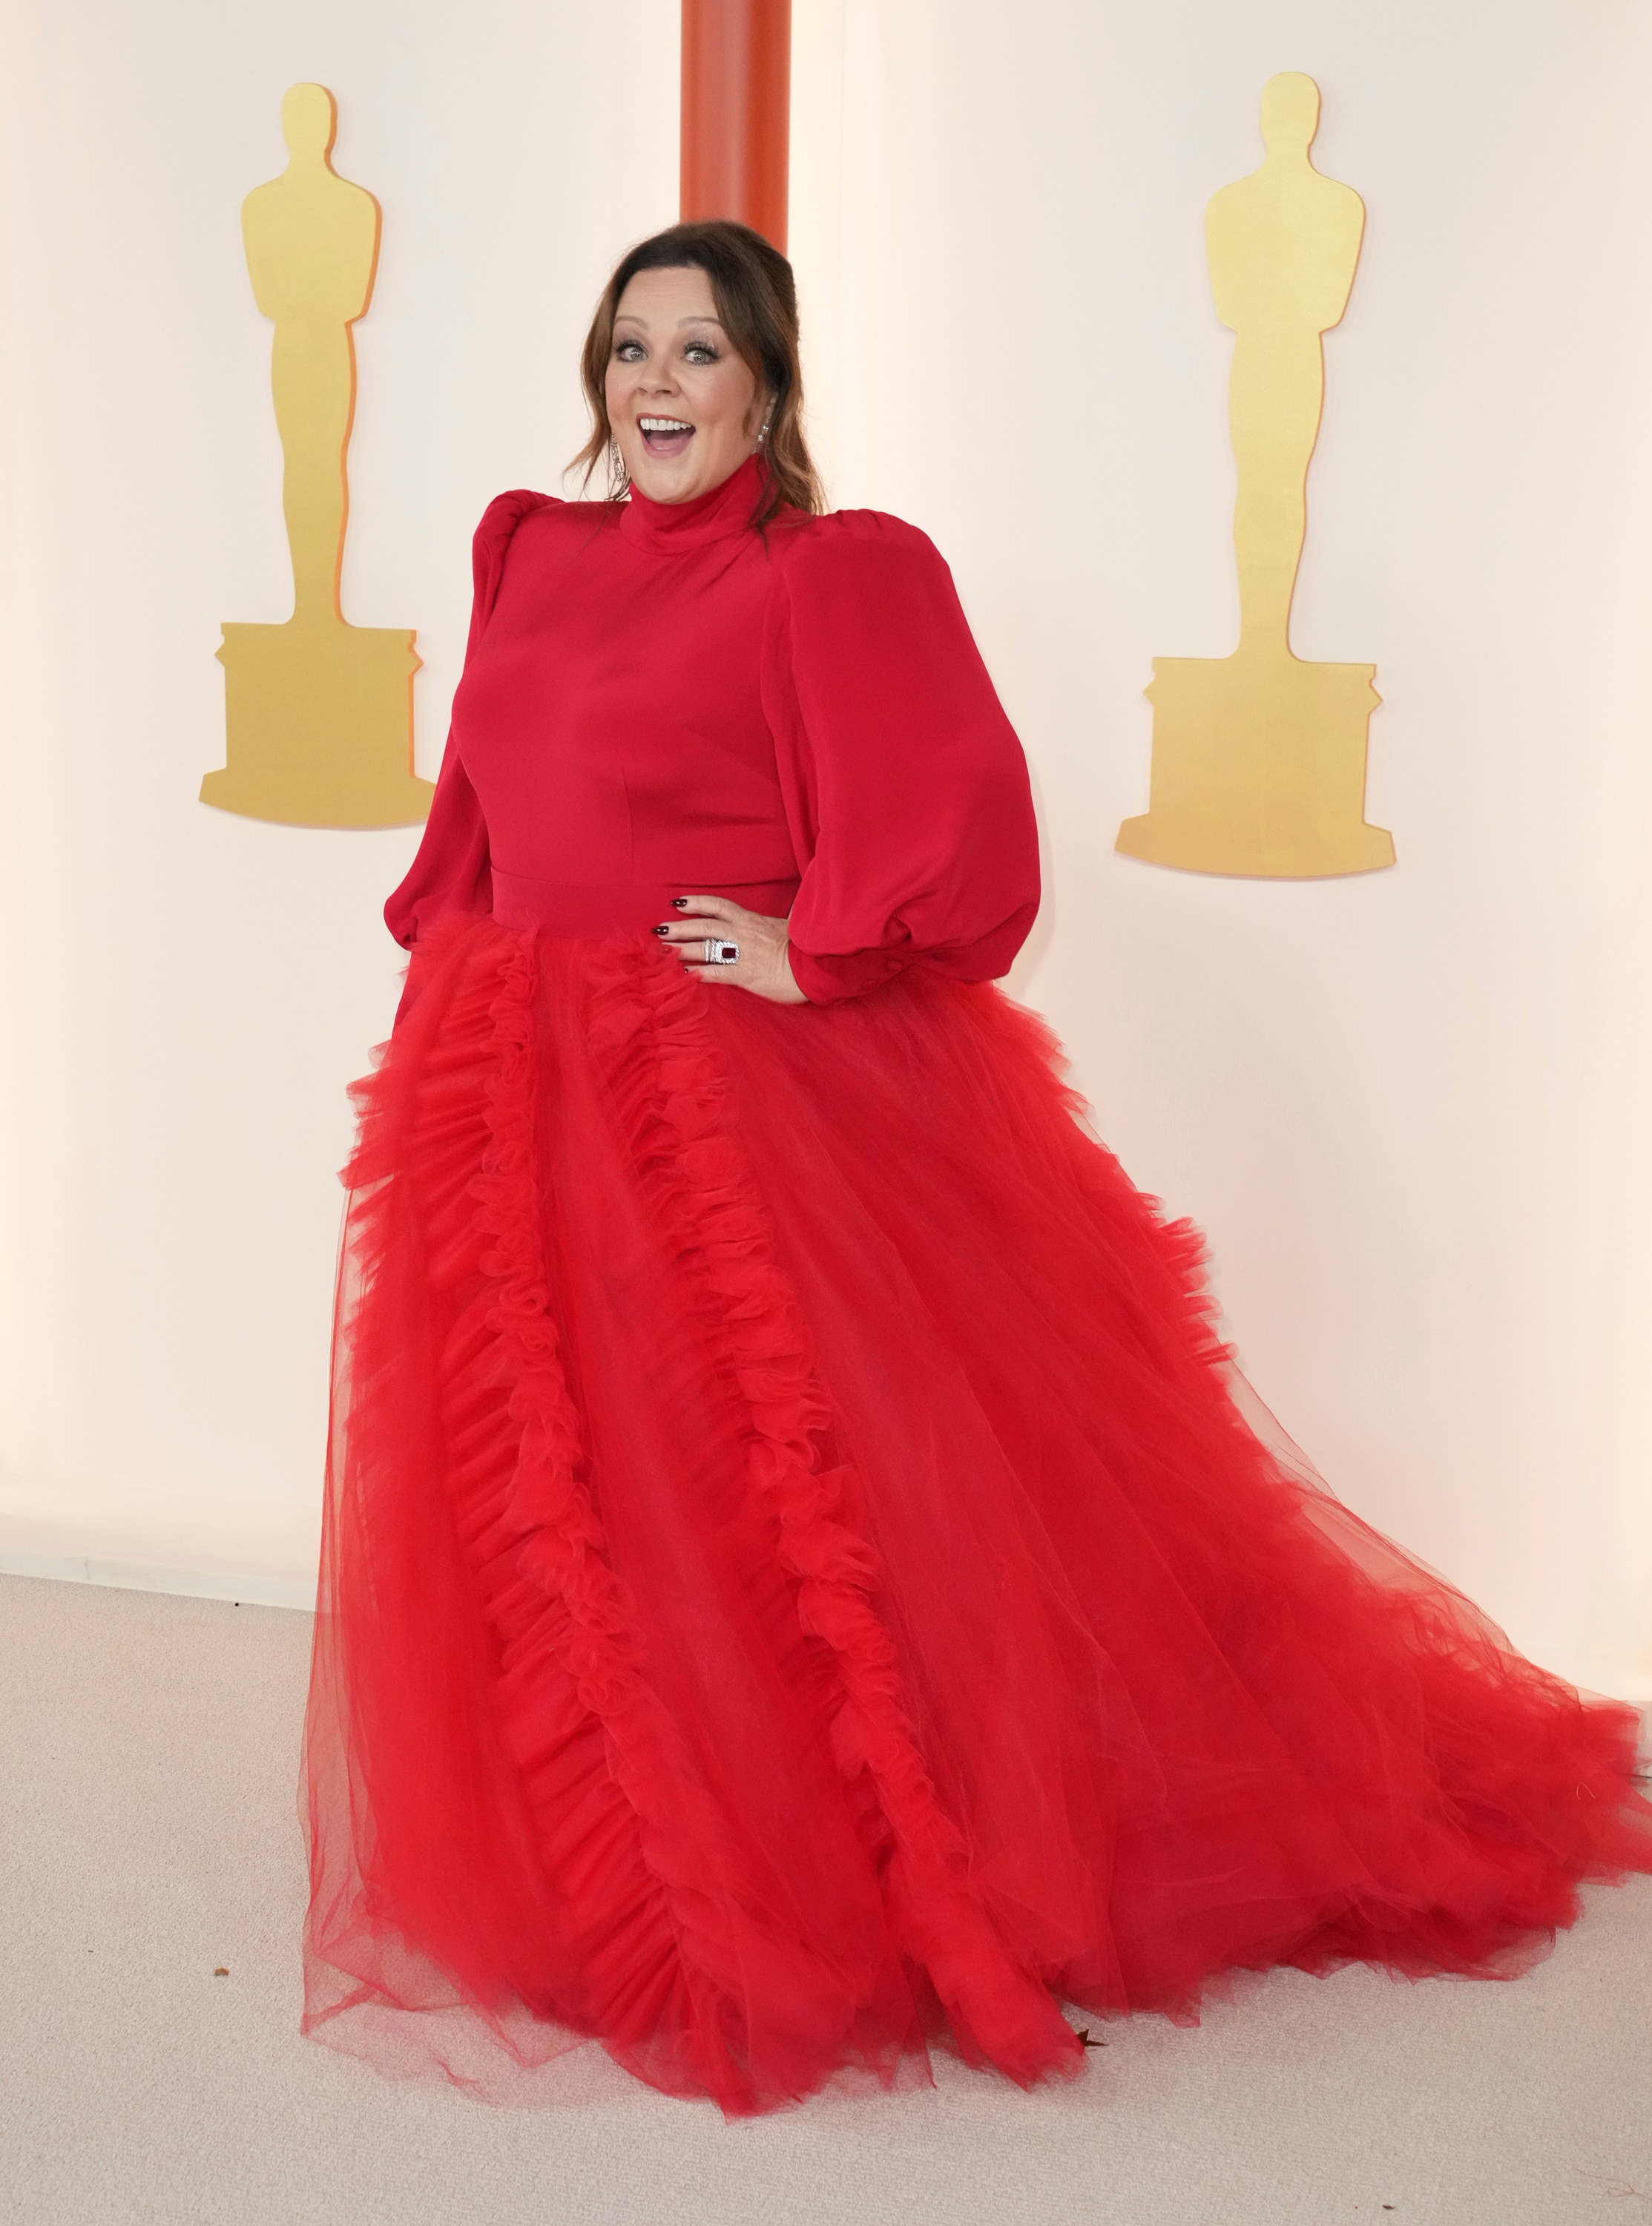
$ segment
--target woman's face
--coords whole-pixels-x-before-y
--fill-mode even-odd
[[[696,267],[645,270],[630,280],[618,307],[604,390],[608,417],[629,477],[645,497],[664,504],[681,503],[708,492],[727,479],[755,448],[763,418],[756,378],[730,344],[717,315],[709,278]]]

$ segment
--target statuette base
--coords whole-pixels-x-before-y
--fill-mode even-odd
[[[411,630],[356,627],[335,619],[326,623],[226,624],[218,656],[226,669],[226,765],[204,777],[200,801],[233,813],[288,824],[356,830],[423,824],[428,814],[435,787],[412,773],[412,677],[420,665]]]
[[[1378,870],[1395,862],[1393,836],[1363,819],[1369,715],[1379,703],[1371,665],[1306,663],[1290,654],[1241,652],[1222,659],[1154,658],[1154,680],[1145,692],[1154,707],[1149,811],[1121,824],[1115,849],[1150,862],[1209,874],[1274,878],[1333,876]]]

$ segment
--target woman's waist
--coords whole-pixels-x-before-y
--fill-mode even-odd
[[[495,866],[492,873],[494,920],[508,927],[534,926],[557,937],[601,936],[630,930],[648,929],[674,916],[674,900],[680,896],[708,895],[728,899],[747,910],[774,918],[787,917],[797,892],[798,880],[736,881],[578,881],[515,875]]]

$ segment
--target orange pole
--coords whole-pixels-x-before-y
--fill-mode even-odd
[[[755,228],[784,252],[786,245],[791,25],[791,0],[682,0],[681,215],[684,220],[728,217]]]

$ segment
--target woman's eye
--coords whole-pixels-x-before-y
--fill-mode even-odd
[[[645,352],[641,343],[634,339],[620,341],[614,348],[615,360],[630,363],[642,360]]]
[[[691,363],[702,364],[713,363],[718,359],[715,349],[709,344],[699,341],[694,341],[687,344],[684,349],[685,359]]]

